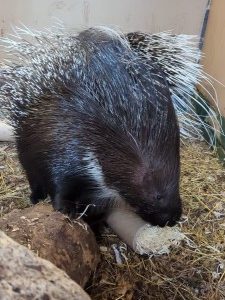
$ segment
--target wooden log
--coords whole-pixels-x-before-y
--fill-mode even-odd
[[[67,299],[76,300],[90,300],[90,298],[77,283],[71,280],[67,274],[48,261],[38,257],[30,250],[14,241],[1,231],[0,232],[0,299],[9,300],[24,300],[37,299],[48,300],[46,299],[63,300]]]
[[[91,274],[94,272],[99,261],[99,251],[94,234],[93,233],[87,224],[80,220],[71,221],[68,217],[61,213],[53,210],[52,205],[48,204],[42,202],[34,206],[21,210],[14,210],[0,219],[0,229],[16,241],[34,251],[40,257],[50,261],[59,268],[63,270],[74,280],[83,287],[89,279]]]

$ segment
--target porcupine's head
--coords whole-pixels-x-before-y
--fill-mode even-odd
[[[106,160],[103,168],[106,182],[108,181],[110,185],[116,187],[122,199],[132,207],[139,216],[153,225],[165,226],[166,225],[173,226],[180,219],[182,211],[181,201],[179,191],[180,167],[179,139],[179,130],[173,106],[165,83],[163,77],[157,76],[159,73],[151,74],[151,79],[154,83],[151,87],[149,83],[144,81],[142,76],[148,73],[144,66],[136,66],[140,73],[137,76],[142,83],[142,87],[139,85],[140,98],[146,97],[146,102],[141,100],[143,106],[140,110],[137,106],[130,115],[131,122],[133,123],[130,129],[121,134],[121,140],[123,143],[120,150],[115,152],[116,161],[110,161]],[[113,138],[110,142],[114,143]],[[108,157],[114,157],[113,154]]]

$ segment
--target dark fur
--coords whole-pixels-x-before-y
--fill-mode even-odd
[[[101,167],[106,185],[114,190],[145,220],[155,225],[174,225],[181,215],[181,203],[179,193],[180,159],[179,148],[179,130],[177,121],[166,80],[154,64],[147,63],[136,53],[128,49],[122,41],[97,30],[90,29],[81,33],[78,37],[79,42],[86,54],[81,72],[78,76],[76,68],[66,83],[56,82],[55,92],[51,86],[38,100],[30,103],[29,107],[19,107],[29,113],[25,116],[15,116],[16,122],[17,147],[20,161],[26,172],[32,192],[31,199],[34,204],[49,194],[55,207],[70,212],[81,213],[89,203],[96,205],[87,210],[87,215],[91,218],[100,219],[114,205],[121,205],[113,200],[101,197],[101,187],[90,175],[87,168],[88,162],[84,159],[87,148],[95,155]]]

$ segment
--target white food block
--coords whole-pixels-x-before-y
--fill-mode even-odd
[[[159,255],[171,252],[169,249],[171,245],[178,245],[186,236],[182,233],[181,233],[178,227],[167,227],[161,228],[157,226],[153,226],[143,221],[140,217],[130,210],[120,209],[113,209],[109,215],[108,214],[107,223],[119,237],[136,252],[142,255],[144,254],[151,255]]]

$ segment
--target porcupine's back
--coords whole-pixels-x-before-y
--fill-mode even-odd
[[[201,64],[199,62],[201,54],[197,46],[197,37],[183,34],[174,35],[169,32],[161,32],[154,34],[137,32],[125,34],[118,33],[127,40],[131,48],[140,56],[145,57],[146,61],[154,62],[164,73],[170,88],[173,102],[179,122],[182,139],[195,140],[203,139],[202,127],[210,138],[210,144],[213,145],[215,141],[215,135],[222,132],[220,121],[217,120],[217,112],[205,105],[205,100],[201,98],[196,89],[197,84],[201,85],[205,81],[212,86],[212,78],[203,72]],[[40,91],[36,91],[38,86],[42,88],[58,78],[60,72],[62,82],[69,74],[68,66],[72,61],[78,66],[83,60],[83,53],[79,48],[75,35],[63,31],[55,32],[33,32],[29,29],[17,29],[16,35],[22,37],[18,42],[6,40],[9,51],[22,60],[22,65],[29,63],[32,59],[32,64],[39,70],[40,64],[47,65],[45,79],[42,83],[38,81],[42,72],[37,72],[33,77],[29,76],[29,72],[24,71],[20,69],[15,76],[11,76],[15,69],[9,69],[9,75],[5,78],[15,80],[14,84],[9,85],[10,91],[14,90],[13,97],[21,99],[24,96],[23,91],[18,93],[21,88],[21,82],[30,82],[30,92],[28,103],[33,96],[39,94]],[[195,111],[196,106],[201,108],[209,118],[211,125],[207,125]],[[215,107],[218,105],[216,96],[208,93],[211,100],[215,102]],[[27,37],[34,40],[35,46],[26,42]],[[53,72],[56,64],[59,68],[57,72]],[[29,93],[27,85],[24,89]],[[72,57],[73,50],[76,55]],[[50,62],[57,61],[54,65]],[[207,91],[206,86],[202,88]],[[22,81],[20,76],[22,71]],[[51,50],[51,56],[48,55]],[[10,105],[14,104],[13,100]],[[21,114],[20,108],[18,113]],[[57,75],[55,79],[54,73]],[[212,130],[215,134],[211,134]],[[23,98],[22,102],[26,101]]]
[[[126,39],[112,30],[96,28],[81,32],[79,36],[51,36],[48,41],[45,36],[42,41],[33,45],[26,42],[18,43],[15,49],[22,58],[23,65],[13,65],[3,70],[2,78],[6,81],[1,91],[9,109],[12,121],[16,130],[28,114],[36,113],[37,106],[41,111],[43,106],[53,105],[48,99],[56,97],[58,102],[61,95],[63,103],[63,96],[70,98],[69,105],[73,102],[81,109],[82,103],[71,98],[77,93],[81,95],[86,94],[91,106],[92,102],[104,108],[104,113],[110,114],[115,119],[120,119],[125,127],[133,128],[142,126],[142,120],[140,116],[144,117],[145,122],[153,117],[156,109],[160,110],[162,114],[167,111],[171,103],[167,84],[164,75],[154,63],[150,64],[130,49]],[[147,112],[145,105],[152,108]],[[133,118],[135,111],[138,117]]]
[[[126,37],[132,49],[144,57],[148,61],[153,62],[159,66],[165,75],[167,81],[171,92],[173,102],[179,122],[181,134],[183,141],[202,140],[207,136],[206,140],[211,146],[215,146],[215,139],[217,134],[224,135],[221,120],[217,118],[219,113],[217,96],[212,83],[217,80],[205,73],[200,62],[202,54],[198,47],[198,37],[184,34],[173,34],[170,32],[161,32],[153,34],[138,32],[127,33]],[[197,86],[200,86],[201,88],[214,105],[212,109],[207,103],[197,90]],[[202,115],[207,115],[209,123],[204,122]],[[201,107],[202,112],[200,116],[195,109]],[[210,85],[210,90],[207,89]]]

